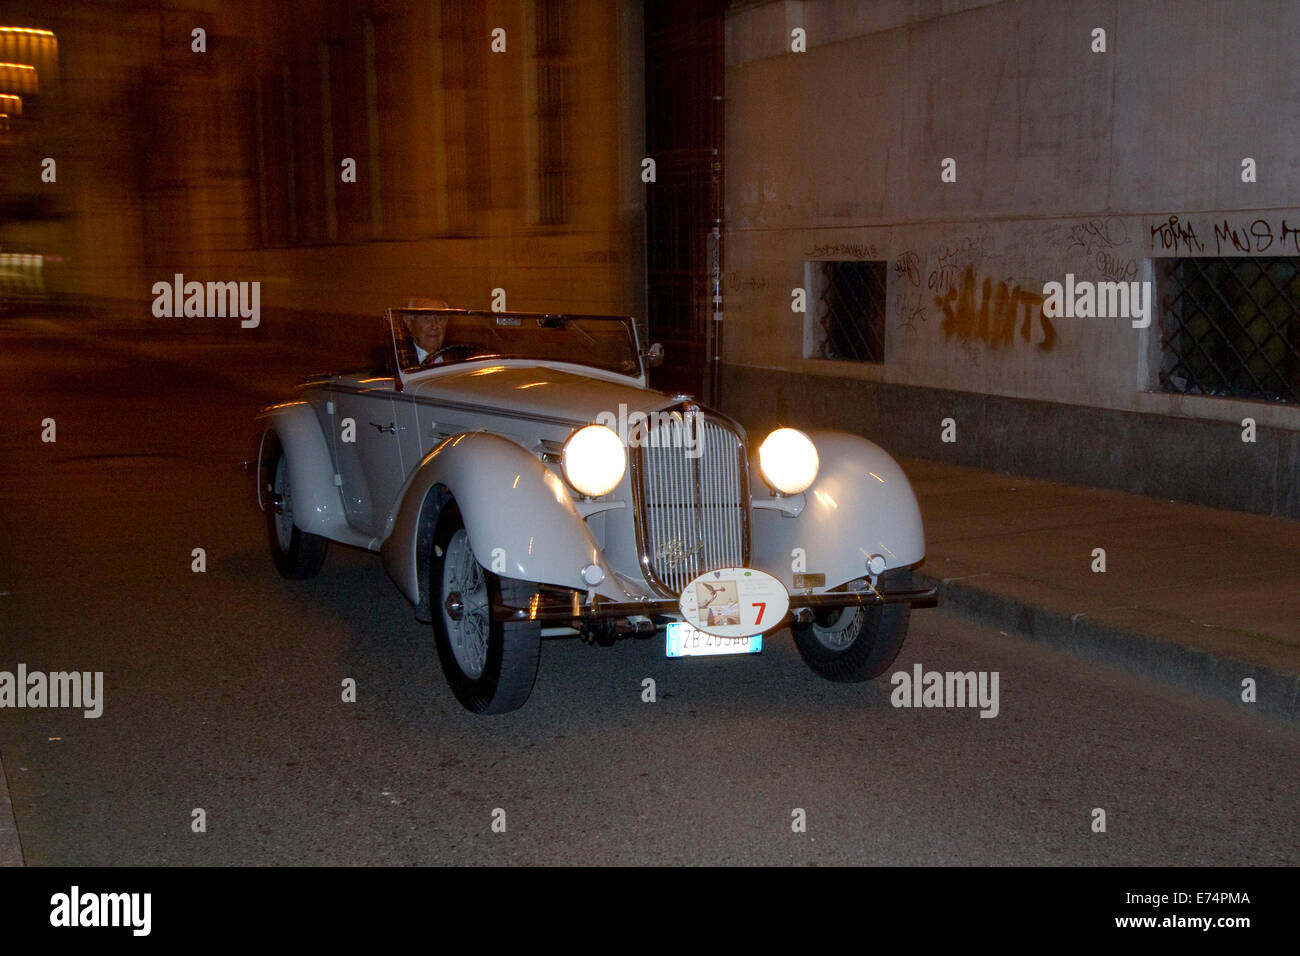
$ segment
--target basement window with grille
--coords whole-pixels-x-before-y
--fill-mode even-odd
[[[1300,257],[1237,257],[1233,258],[1183,258],[1157,260],[1157,280],[1159,284],[1162,363],[1159,378],[1161,391],[1290,403],[1300,402]]]
[[[810,310],[810,334],[806,356],[813,358],[863,362],[884,362],[887,262],[854,260],[849,261],[819,261],[809,263],[815,299]]]

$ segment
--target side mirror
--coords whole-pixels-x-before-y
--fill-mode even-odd
[[[650,348],[642,353],[647,362],[650,367],[658,367],[663,364],[665,353],[664,346],[660,343],[653,343]]]

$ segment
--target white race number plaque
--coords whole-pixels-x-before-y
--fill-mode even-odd
[[[768,631],[777,626],[788,612],[789,595],[780,581],[767,573],[753,569],[729,567],[707,572],[687,584],[680,597],[679,608],[685,620],[700,631],[722,637],[747,637]]]

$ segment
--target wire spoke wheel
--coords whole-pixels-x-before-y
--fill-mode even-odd
[[[862,607],[828,609],[830,613],[818,614],[812,625],[812,633],[823,646],[832,651],[842,651],[851,645],[857,637],[862,628],[865,611]]]
[[[801,658],[816,673],[829,680],[839,682],[859,682],[869,680],[883,673],[891,666],[907,636],[911,607],[905,603],[867,606],[849,606],[819,611],[810,623],[791,625],[792,636]],[[879,578],[882,589],[903,589],[911,586],[911,570],[904,568],[887,571]]]
[[[274,519],[277,539],[282,550],[288,551],[292,544],[293,523],[292,498],[288,480],[288,472],[285,458],[280,456],[276,466],[272,488],[273,502],[278,502],[278,507],[273,506],[275,513]]]
[[[480,678],[486,661],[490,626],[490,600],[485,576],[472,551],[467,534],[463,528],[455,533],[447,547],[444,568],[444,593],[459,599],[450,610],[445,604],[442,611],[456,661],[466,675],[471,678]]]
[[[316,576],[323,564],[327,552],[328,538],[305,531],[295,525],[292,489],[291,463],[275,432],[268,432],[264,438],[262,457],[259,466],[259,498],[266,515],[268,543],[272,558],[280,574],[287,579],[308,579]]]
[[[537,620],[492,620],[493,606],[526,607],[536,598],[537,585],[496,575],[479,564],[457,503],[451,499],[442,508],[433,538],[428,567],[429,600],[433,615],[433,629],[444,676],[458,701],[473,713],[504,713],[521,707],[531,694],[540,657],[541,625]]]

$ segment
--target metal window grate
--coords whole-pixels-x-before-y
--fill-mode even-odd
[[[1300,257],[1240,257],[1232,258],[1181,258],[1161,261],[1160,290],[1162,361],[1160,384],[1163,391],[1279,402],[1300,402]]]
[[[883,261],[855,261],[827,261],[819,263],[821,270],[817,307],[816,340],[812,357],[867,362],[884,362],[884,347],[887,263]]]

